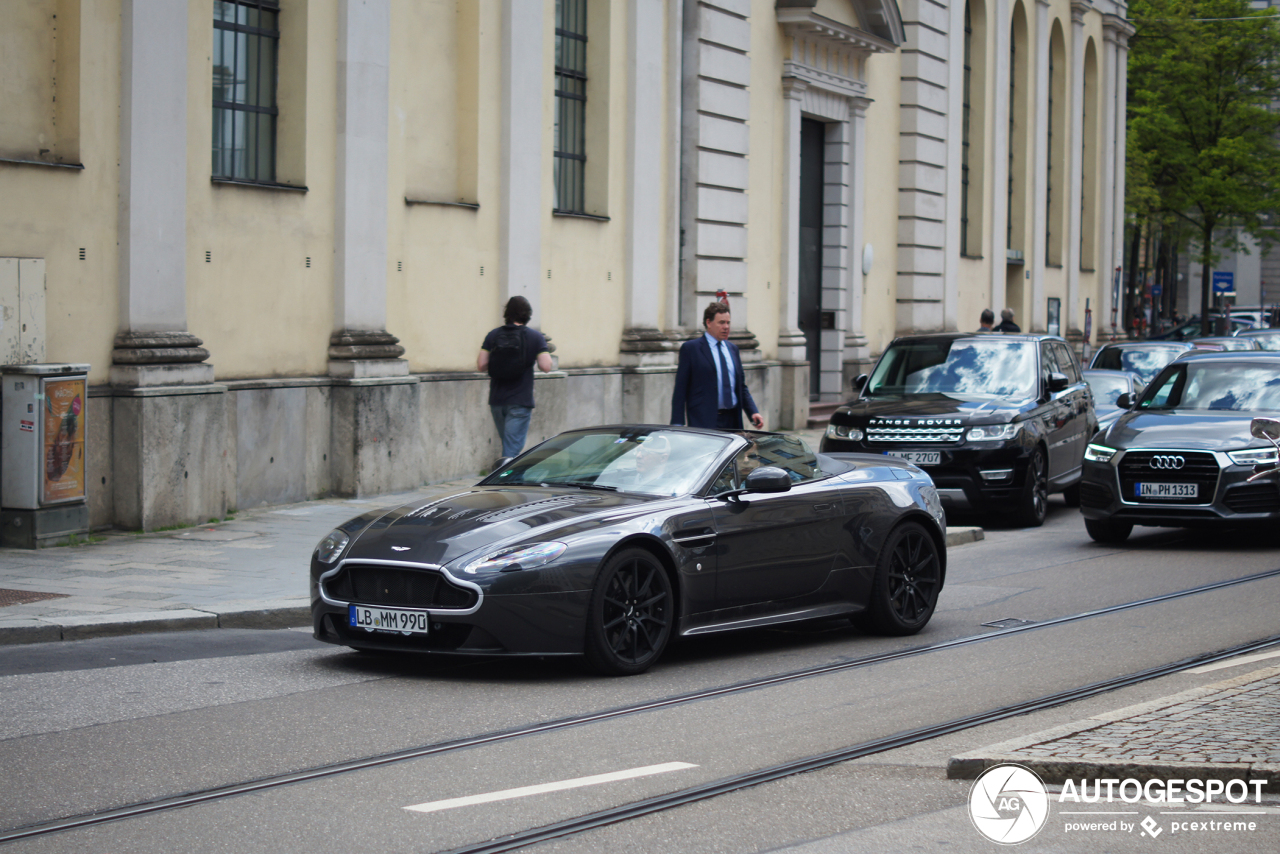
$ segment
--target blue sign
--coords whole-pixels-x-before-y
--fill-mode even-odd
[[[1161,296],[1162,292],[1162,285],[1158,280],[1152,284],[1151,289],[1151,296],[1156,297]]]
[[[1215,270],[1212,274],[1212,285],[1213,293],[1218,294],[1232,292],[1234,289],[1234,273],[1230,271],[1220,272]]]

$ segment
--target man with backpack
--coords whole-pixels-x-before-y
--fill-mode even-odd
[[[490,375],[489,403],[493,419],[501,440],[503,457],[515,457],[523,450],[534,405],[533,387],[534,379],[533,368],[535,364],[544,373],[554,369],[546,339],[540,332],[527,326],[533,311],[528,300],[521,296],[512,296],[504,308],[504,326],[493,329],[486,335],[477,359],[477,369]]]

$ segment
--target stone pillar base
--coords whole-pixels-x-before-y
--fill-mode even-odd
[[[331,359],[328,364],[328,375],[335,378],[360,379],[398,377],[407,377],[409,373],[408,361],[403,359]]]
[[[429,451],[421,422],[422,402],[422,385],[415,376],[335,379],[331,391],[330,476],[334,495],[357,497],[409,490],[422,486],[425,481],[427,454],[441,452],[434,442]]]
[[[112,459],[114,512],[116,524],[127,529],[150,531],[170,526],[198,524],[225,516],[232,487],[228,464],[227,386],[218,384],[167,386],[148,386],[114,390],[112,400]]]
[[[781,366],[780,408],[778,430],[800,430],[807,428],[810,406],[809,394],[811,365],[806,361],[782,361]]]

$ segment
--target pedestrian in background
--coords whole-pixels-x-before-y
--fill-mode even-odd
[[[477,370],[488,373],[490,380],[489,403],[494,423],[502,443],[502,457],[516,457],[523,451],[534,405],[534,364],[545,374],[554,368],[546,339],[540,332],[527,326],[532,316],[532,307],[524,296],[512,296],[504,308],[504,325],[492,330],[486,335],[477,359]]]
[[[765,423],[746,385],[745,374],[737,347],[728,340],[731,328],[731,317],[728,305],[715,300],[703,311],[704,334],[683,344],[680,349],[672,406],[671,424],[724,429],[743,429],[743,412],[747,414],[755,428],[763,430]]]
[[[980,315],[980,326],[977,332],[993,332],[994,314],[990,308],[984,308]]]
[[[1021,331],[1019,326],[1014,321],[1014,311],[1010,308],[1004,308],[1001,313],[1001,323],[995,327],[995,332],[1010,333],[1018,333]]]

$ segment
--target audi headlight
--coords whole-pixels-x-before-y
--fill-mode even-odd
[[[1276,465],[1280,463],[1275,447],[1240,450],[1228,452],[1228,456],[1232,462],[1238,465],[1256,466],[1261,465]]]
[[[468,562],[462,568],[463,572],[470,574],[514,571],[542,566],[558,558],[567,548],[566,544],[558,542],[544,542],[529,545],[505,548],[485,555]]]
[[[1091,443],[1087,445],[1084,455],[1084,460],[1099,463],[1109,463],[1118,452],[1118,450],[1104,445]]]
[[[1021,422],[998,425],[990,425],[976,426],[969,429],[966,435],[967,441],[977,441],[1010,440],[1016,438],[1022,427]]]
[[[316,558],[320,563],[327,564],[333,563],[343,551],[351,540],[343,530],[335,529],[320,542],[316,548],[315,553]]]
[[[864,432],[860,429],[848,425],[844,425],[829,423],[826,432],[826,436],[830,438],[860,441],[864,438]]]

